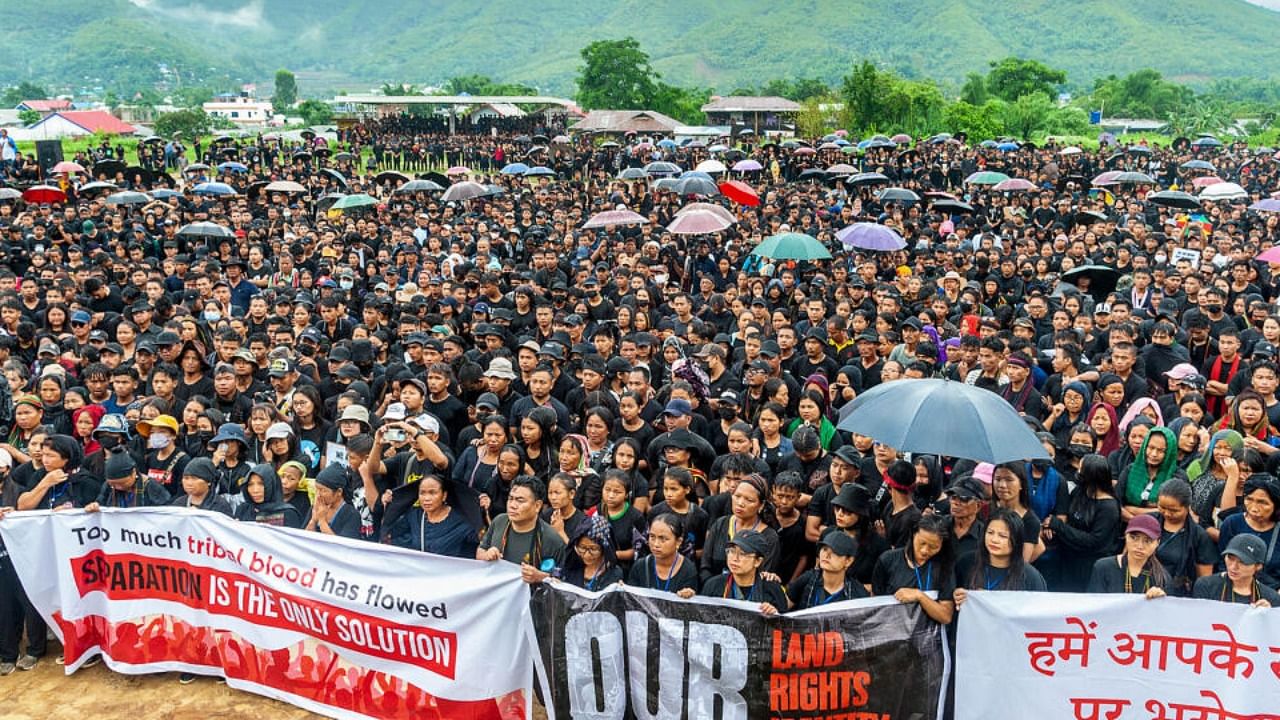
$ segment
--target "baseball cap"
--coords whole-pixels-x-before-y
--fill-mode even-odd
[[[338,420],[339,422],[348,421],[357,421],[368,425],[370,421],[370,415],[368,409],[360,405],[354,404],[347,406]]]
[[[1144,535],[1153,540],[1159,540],[1161,536],[1161,528],[1160,523],[1153,515],[1147,514],[1133,516],[1127,525],[1125,533],[1139,533]]]
[[[755,531],[745,530],[737,532],[727,545],[738,547],[741,551],[763,557],[769,553],[769,545],[762,533]]]
[[[226,374],[234,375],[235,373],[234,366],[228,363],[222,362],[224,363],[219,363],[215,366],[213,374],[216,376]]]
[[[496,394],[487,392],[481,394],[475,402],[477,409],[486,409],[492,411],[496,411],[500,406],[500,402]]]
[[[277,358],[271,361],[269,372],[269,376],[278,378],[286,376],[293,371],[293,367],[289,360],[282,358]]]
[[[682,398],[674,398],[667,403],[665,408],[663,414],[680,417],[689,416],[692,412],[692,407],[690,402]]]
[[[1222,553],[1224,557],[1229,555],[1235,557],[1242,562],[1248,565],[1264,564],[1266,560],[1266,546],[1262,539],[1252,534],[1245,533],[1237,535],[1230,540],[1227,547]]]
[[[959,478],[949,489],[949,495],[954,498],[961,500],[980,500],[985,497],[985,492],[980,481],[971,476]]]
[[[129,478],[136,468],[136,465],[129,452],[121,451],[110,454],[104,465],[104,473],[107,480],[120,480]]]
[[[278,422],[273,424],[268,428],[265,436],[266,440],[281,439],[287,439],[293,435],[292,427],[288,423],[282,422]]]
[[[1199,374],[1197,368],[1193,365],[1189,363],[1179,363],[1163,374],[1167,377],[1176,380],[1183,380],[1191,376]]]
[[[851,536],[844,532],[829,532],[818,542],[819,546],[828,548],[837,555],[844,557],[852,557],[856,555],[857,547],[857,543]]]
[[[383,415],[383,421],[399,421],[404,420],[407,415],[407,408],[401,403],[398,402],[389,404]]]

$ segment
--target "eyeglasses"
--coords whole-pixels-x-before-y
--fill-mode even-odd
[[[731,558],[741,558],[754,556],[754,553],[747,552],[736,546],[730,546],[726,552],[726,557]]]
[[[593,546],[577,545],[576,548],[577,552],[581,555],[599,555],[603,550],[598,546]]]

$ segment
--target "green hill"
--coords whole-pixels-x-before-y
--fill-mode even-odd
[[[1223,77],[1280,77],[1280,13],[1239,0],[1021,0],[1013,4],[976,0],[849,0],[845,2],[753,0],[619,0],[601,3],[428,0],[234,0],[218,5],[198,5],[186,0],[53,0],[46,4],[19,3],[7,12],[10,41],[0,45],[0,84],[27,79],[68,83],[95,76],[108,84],[158,77],[160,65],[183,68],[192,76],[225,75],[266,80],[277,66],[299,71],[305,93],[336,89],[358,90],[387,80],[434,84],[456,75],[474,73],[535,85],[546,92],[571,93],[580,48],[592,40],[636,36],[668,81],[729,91],[780,77],[817,76],[834,81],[864,57],[906,74],[958,85],[967,71],[984,70],[988,61],[1011,55],[1032,57],[1068,71],[1070,86],[1088,87],[1095,77],[1153,66],[1171,79],[1196,83]],[[323,77],[328,87],[307,86],[308,77]]]

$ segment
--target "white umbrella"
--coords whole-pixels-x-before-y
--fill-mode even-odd
[[[731,211],[722,206],[713,203],[699,202],[693,202],[686,205],[676,212],[676,217],[688,214],[702,211],[709,212],[720,217],[730,224],[737,222],[737,219]]]
[[[1079,154],[1083,152],[1080,147],[1073,146],[1069,146],[1059,151],[1059,155],[1075,155]]]
[[[1250,196],[1239,184],[1228,182],[1223,182],[1207,186],[1200,194],[1200,199],[1209,201],[1246,199]]]
[[[695,170],[701,172],[712,174],[722,173],[727,172],[727,168],[721,161],[713,159],[709,159],[703,161],[696,166]]]

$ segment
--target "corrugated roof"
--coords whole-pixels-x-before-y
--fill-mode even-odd
[[[61,110],[69,110],[72,106],[70,101],[63,99],[43,99],[39,100],[24,100],[20,105],[39,112],[49,112]]]
[[[617,133],[633,132],[642,133],[669,133],[682,123],[670,117],[654,111],[632,110],[592,110],[580,121],[570,129],[580,132],[594,132]]]
[[[39,124],[46,122],[51,118],[59,116],[70,122],[83,128],[91,133],[102,132],[109,134],[133,134],[137,131],[135,127],[120,120],[104,110],[90,110],[86,111],[64,111],[54,113],[43,120]]]
[[[798,112],[801,108],[800,104],[782,97],[770,96],[728,96],[714,99],[700,108],[704,112]]]

